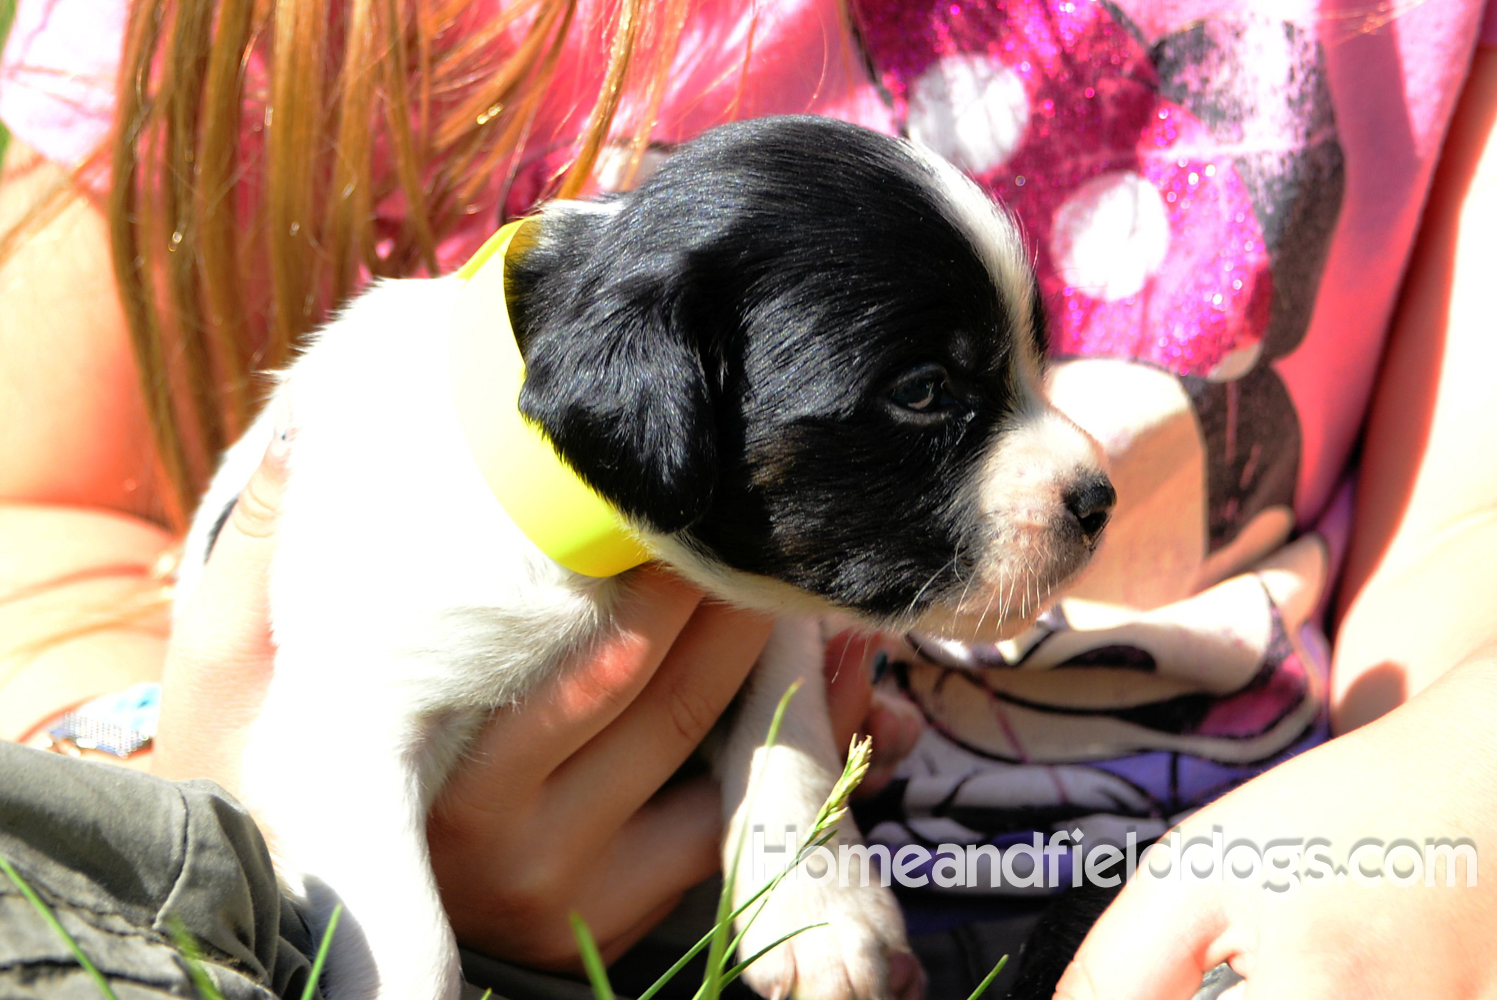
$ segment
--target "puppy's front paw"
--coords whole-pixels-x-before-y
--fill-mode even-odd
[[[773,1000],[922,1000],[925,978],[906,941],[902,917],[892,891],[875,883],[866,886],[815,885],[792,874],[776,888],[745,935],[740,947],[740,959],[746,959],[788,933],[817,924],[827,925],[803,931],[754,962],[744,971],[744,979],[760,995]]]

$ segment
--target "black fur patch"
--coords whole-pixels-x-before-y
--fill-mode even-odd
[[[628,514],[664,532],[680,532],[730,567],[784,581],[845,606],[881,616],[919,609],[965,584],[973,563],[973,513],[962,509],[964,491],[1014,405],[1010,345],[1026,303],[1006,303],[929,172],[903,146],[867,130],[821,118],[777,118],[726,125],[684,146],[639,189],[596,211],[555,212],[545,217],[539,238],[509,269],[511,314],[528,370],[520,404],[582,477]],[[932,364],[947,372],[951,405],[929,413],[915,413],[890,401],[899,376]]]

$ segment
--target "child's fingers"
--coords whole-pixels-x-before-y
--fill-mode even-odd
[[[878,650],[881,641],[878,637],[847,631],[834,636],[826,645],[823,664],[826,683],[827,699],[834,740],[839,750],[845,750],[854,734],[866,731],[865,724],[872,696],[870,669],[871,660]]]
[[[863,728],[873,740],[872,765],[856,792],[860,797],[876,794],[892,780],[898,764],[912,752],[924,730],[924,719],[917,707],[902,696],[875,688]]]
[[[700,592],[670,573],[648,566],[632,572],[628,592],[620,600],[613,629],[597,644],[579,653],[558,669],[552,681],[526,700],[520,711],[499,710],[469,750],[467,762],[453,773],[442,793],[449,807],[471,808],[477,816],[496,812],[500,822],[517,801],[530,799],[558,767],[624,711],[650,681],[703,598]]]
[[[606,935],[612,939],[629,938],[641,923],[641,914],[654,914],[665,904],[721,871],[722,797],[720,788],[711,780],[702,777],[664,790],[637,812],[620,831],[608,850],[608,874],[588,893],[599,907],[615,915]],[[621,925],[631,912],[635,915],[632,926]]]
[[[873,763],[856,792],[860,797],[875,794],[889,782],[897,765],[912,751],[925,725],[918,708],[902,697],[872,687],[872,663],[881,655],[888,655],[892,644],[887,638],[861,635],[848,631],[833,637],[827,644],[824,662],[828,702],[833,734],[839,748],[845,748],[856,734],[872,737]]]
[[[714,782],[697,778],[662,792],[634,815],[607,844],[580,850],[562,838],[568,832],[547,824],[532,831],[532,842],[488,841],[456,860],[444,852],[445,837],[433,840],[433,861],[444,901],[459,939],[467,946],[499,956],[522,957],[529,966],[575,968],[576,946],[568,920],[569,911],[579,911],[606,956],[613,956],[622,944],[631,943],[661,919],[687,889],[718,871],[721,795]]]
[[[583,749],[558,769],[548,790],[556,809],[572,813],[578,801],[590,803],[584,816],[556,817],[569,823],[580,836],[604,839],[644,805],[696,749],[738,692],[767,641],[772,622],[760,615],[719,604],[703,604],[677,637],[661,665],[636,699]]]
[[[1222,960],[1208,955],[1223,931],[1225,914],[1211,885],[1158,880],[1146,875],[1142,862],[1138,875],[1116,899],[1091,930],[1058,985],[1055,1000],[1189,1000],[1199,988],[1204,973]]]
[[[174,634],[199,658],[230,657],[234,662],[261,657],[270,651],[266,584],[275,546],[275,531],[286,481],[286,442],[277,436],[235,502],[217,538],[198,585]]]
[[[175,625],[164,671],[162,705],[152,765],[154,772],[173,778],[210,777],[232,789],[237,782],[237,751],[245,731],[257,715],[273,670],[274,649],[270,636],[267,581],[275,546],[276,526],[286,481],[289,436],[278,433],[226,519],[197,587]]]

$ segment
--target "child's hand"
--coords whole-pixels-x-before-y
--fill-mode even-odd
[[[1367,837],[1383,842],[1361,860],[1363,873],[1387,873],[1382,854],[1396,841],[1408,839],[1422,855],[1426,839],[1471,838],[1481,865],[1476,885],[1468,887],[1462,864],[1455,885],[1446,885],[1443,867],[1435,871],[1436,885],[1362,885],[1352,878],[1278,893],[1261,886],[1268,877],[1287,885],[1284,876],[1266,873],[1250,883],[1194,884],[1151,879],[1144,867],[1091,932],[1057,989],[1062,1000],[1189,1000],[1206,971],[1225,961],[1246,980],[1224,995],[1231,1000],[1329,1000],[1335,998],[1497,997],[1497,867],[1497,748],[1489,734],[1497,706],[1496,655],[1458,667],[1418,697],[1372,724],[1318,747],[1269,771],[1188,819],[1180,828],[1184,839],[1209,836],[1220,826],[1227,846],[1242,838],[1263,853],[1275,839],[1324,837],[1338,865]],[[1392,870],[1407,875],[1407,862]]]
[[[721,803],[716,784],[702,777],[661,789],[707,734],[745,679],[770,632],[767,618],[703,602],[703,594],[660,569],[645,568],[634,573],[630,593],[618,614],[618,633],[561,672],[519,710],[499,710],[468,752],[468,761],[453,774],[431,811],[428,830],[438,884],[460,941],[483,952],[545,967],[574,967],[576,948],[567,915],[579,911],[611,960],[666,915],[685,891],[718,871]]]
[[[870,768],[854,793],[854,799],[871,796],[886,786],[892,778],[896,768],[913,750],[924,730],[924,717],[916,705],[884,685],[874,688],[869,682],[872,665],[879,656],[890,658],[907,654],[907,648],[896,639],[845,632],[831,638],[826,647],[824,668],[833,732],[839,747],[846,747],[854,734],[871,737],[873,754]]]
[[[567,916],[574,909],[587,921],[607,960],[625,951],[669,912],[688,889],[720,871],[722,793],[706,776],[661,789],[701,742],[743,683],[768,637],[771,622],[760,616],[703,601],[703,594],[663,570],[636,570],[629,600],[620,613],[621,634],[567,670],[517,712],[499,711],[469,754],[470,763],[451,778],[431,814],[428,831],[441,893],[460,940],[481,951],[545,967],[576,968],[576,947]],[[840,636],[827,650],[828,695],[837,739],[845,746],[855,728],[873,733],[883,780],[921,731],[916,709],[873,696],[867,675],[875,643]]]

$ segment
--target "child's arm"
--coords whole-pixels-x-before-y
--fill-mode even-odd
[[[166,643],[164,614],[55,641],[99,621],[100,615],[136,607],[157,586],[146,574],[172,540],[162,528],[153,447],[110,261],[107,227],[102,208],[80,192],[40,229],[25,236],[0,266],[0,738],[16,739],[46,717],[84,699],[158,677]],[[66,181],[63,171],[12,138],[0,178],[0,233],[8,232],[41,195]]]
[[[1339,603],[1342,614],[1333,669],[1333,713],[1338,732],[1363,724],[1407,700],[1479,648],[1497,641],[1497,304],[1497,48],[1481,48],[1446,141],[1381,370],[1364,446],[1353,537]]]

